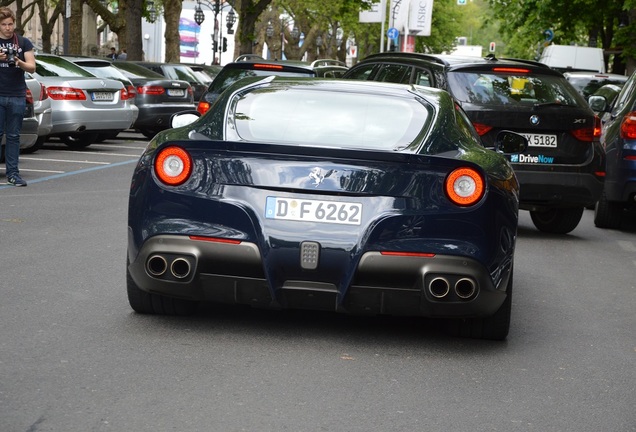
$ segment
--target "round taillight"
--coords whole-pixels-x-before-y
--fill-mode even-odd
[[[478,202],[484,194],[484,181],[479,172],[474,169],[465,167],[463,168],[458,168],[451,172],[446,179],[445,186],[446,193],[449,199],[454,203],[461,206],[469,206]]]
[[[187,151],[180,147],[174,146],[170,146],[160,150],[155,159],[154,167],[156,174],[160,181],[171,186],[176,186],[184,183],[190,177],[192,170],[192,160]]]

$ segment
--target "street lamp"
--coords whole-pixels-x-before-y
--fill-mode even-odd
[[[149,23],[154,23],[157,17],[157,13],[154,5],[154,1],[150,0],[147,3],[148,7]]]
[[[228,13],[226,18],[227,34],[234,34],[233,24],[234,25],[236,21],[236,16],[233,9],[231,9]]]
[[[212,36],[213,44],[213,63],[216,63],[217,59],[217,53],[219,50],[219,26],[217,18],[220,10],[220,0],[214,0],[213,6],[208,0],[197,0],[197,5],[195,8],[195,21],[199,26],[203,23],[205,19],[205,15],[202,10],[201,7],[202,4],[214,13],[214,32]]]

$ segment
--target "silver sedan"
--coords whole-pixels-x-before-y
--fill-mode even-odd
[[[53,125],[49,136],[58,136],[64,143],[73,148],[83,148],[95,142],[101,133],[117,133],[129,128],[135,120],[136,110],[125,86],[119,81],[113,79],[99,78],[82,68],[59,56],[40,53],[36,58],[36,79],[46,86],[47,92],[51,100]]]

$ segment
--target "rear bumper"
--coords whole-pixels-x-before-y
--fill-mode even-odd
[[[153,105],[142,105],[138,106],[139,110],[138,115],[133,125],[133,129],[149,129],[157,131],[163,130],[169,128],[171,116],[176,113],[195,109],[195,105],[191,104],[180,104],[176,105],[160,104],[155,104]]]
[[[431,258],[386,256],[376,252],[365,252],[357,264],[352,278],[341,286],[317,281],[319,273],[308,272],[307,280],[282,280],[280,274],[266,274],[257,244],[246,242],[232,244],[191,240],[188,236],[161,235],[149,238],[135,256],[136,249],[129,239],[129,273],[139,288],[145,291],[171,297],[249,305],[257,307],[324,310],[361,314],[383,314],[436,317],[468,317],[489,316],[495,313],[504,302],[512,265],[511,261],[501,265],[497,271],[499,276],[497,286],[486,268],[473,259],[447,255],[437,255]]]
[[[75,110],[53,109],[51,135],[79,132],[114,130],[124,130],[130,128],[134,121],[136,111],[129,105],[124,108],[118,109],[89,109]]]
[[[526,210],[538,210],[546,208],[585,207],[592,205],[599,199],[602,192],[604,183],[602,178],[589,173],[575,172],[531,171],[521,170],[515,166],[515,170],[520,186],[520,208]]]

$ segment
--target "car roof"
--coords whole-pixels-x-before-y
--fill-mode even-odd
[[[446,68],[450,70],[465,69],[481,69],[485,66],[501,65],[512,66],[529,68],[536,72],[547,73],[553,75],[561,75],[561,73],[554,70],[542,63],[531,60],[511,58],[498,58],[492,54],[485,57],[463,56],[440,54],[431,54],[400,52],[390,52],[386,53],[379,53],[370,55],[360,62],[375,61],[383,59],[411,63],[421,62],[427,65],[433,64],[437,65],[441,68]]]
[[[229,63],[224,66],[224,68],[233,69],[267,69],[268,66],[285,71],[309,72],[313,72],[313,68],[310,65],[302,63],[291,63],[283,61],[257,60],[250,60],[248,61],[242,61]]]

